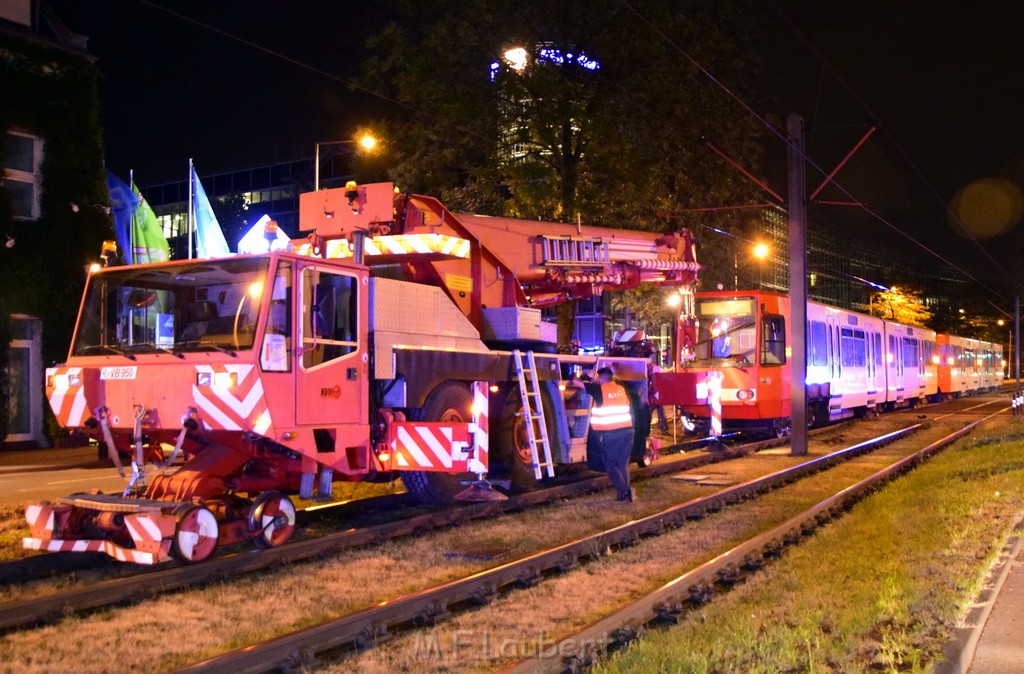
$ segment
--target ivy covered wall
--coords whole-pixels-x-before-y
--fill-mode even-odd
[[[98,122],[97,73],[93,60],[83,53],[38,39],[0,31],[0,159],[5,151],[3,140],[8,129],[28,133],[43,140],[38,220],[14,219],[11,195],[0,182],[0,442],[7,435],[9,420],[9,363],[10,313],[24,313],[42,319],[42,351],[44,366],[65,360],[84,285],[87,262],[98,259],[102,240],[113,238],[113,222],[104,209],[109,203],[104,173],[102,132]]]
[[[13,218],[10,194],[0,187],[0,306],[7,312],[27,314],[42,318],[44,364],[59,362],[66,357],[84,284],[87,262],[98,260],[102,240],[114,238],[112,221],[104,209],[109,203],[104,174],[102,132],[98,122],[97,69],[85,53],[0,31],[0,92],[4,92],[0,113],[0,133],[12,128],[44,139],[41,173],[40,214],[39,220],[21,220]],[[7,363],[6,342],[0,342],[0,363]]]

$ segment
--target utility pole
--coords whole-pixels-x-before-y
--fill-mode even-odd
[[[1020,320],[1020,297],[1015,295],[1014,320],[1013,332],[1014,352],[1014,373],[1015,383],[1014,385],[1015,397],[1019,397],[1021,388],[1020,376],[1020,334],[1019,330]]]
[[[804,152],[803,119],[795,113],[787,117],[788,161],[788,242],[790,255],[789,266],[791,352],[789,358],[791,375],[790,390],[791,412],[791,456],[804,456],[808,454],[806,382],[806,312],[807,300],[806,277],[806,182]]]

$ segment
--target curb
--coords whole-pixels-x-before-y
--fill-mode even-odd
[[[945,661],[936,664],[935,674],[966,674],[970,668],[986,624],[1001,590],[1013,566],[1014,562],[1024,548],[1024,539],[1019,535],[1015,535],[1007,540],[988,575],[995,577],[990,586],[985,587],[975,601],[974,605],[962,620],[964,627],[958,627],[954,630],[955,638],[944,647]],[[1014,532],[1024,531],[1024,516],[1013,527]]]

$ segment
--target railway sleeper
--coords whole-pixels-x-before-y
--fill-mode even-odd
[[[579,566],[579,559],[577,555],[569,552],[567,552],[557,561],[555,567],[558,572],[564,573],[576,568]]]
[[[316,664],[317,660],[314,649],[304,649],[302,650],[296,650],[288,654],[284,660],[277,665],[277,669],[286,674],[296,674],[309,671]]]
[[[733,586],[740,581],[742,575],[740,570],[730,563],[722,569],[718,571],[716,582],[724,586],[729,587]]]
[[[542,580],[542,575],[538,569],[534,566],[530,566],[520,571],[514,582],[522,588],[527,589],[534,587]]]
[[[393,637],[386,623],[373,623],[360,631],[352,638],[352,645],[355,650],[362,651],[370,650],[380,644],[390,641]]]
[[[679,623],[683,616],[683,606],[679,603],[673,603],[671,604],[665,603],[654,607],[655,618],[654,623],[664,625],[675,625]]]
[[[710,602],[714,596],[715,592],[712,586],[708,584],[702,584],[698,583],[693,585],[688,588],[688,597],[687,601],[691,604],[699,606],[704,605]]]
[[[425,607],[421,612],[417,614],[414,620],[414,624],[419,627],[433,627],[451,617],[451,613],[448,609],[447,602],[443,600],[435,600]]]
[[[609,637],[612,642],[607,648],[610,651],[618,650],[639,638],[643,632],[643,627],[625,624],[610,632]]]
[[[751,553],[746,556],[742,562],[741,567],[744,571],[751,572],[761,570],[765,565],[764,557],[758,553]]]
[[[766,544],[762,554],[765,559],[773,559],[781,557],[784,544],[782,541],[775,539]]]
[[[497,586],[493,583],[489,582],[485,582],[476,589],[468,599],[469,604],[477,606],[483,606],[491,604],[494,600],[498,598],[499,594]]]

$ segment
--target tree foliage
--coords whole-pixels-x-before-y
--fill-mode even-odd
[[[887,290],[875,292],[872,296],[869,305],[866,307],[871,315],[877,316],[913,326],[927,327],[932,316],[932,312],[924,303],[921,292],[910,289],[894,287]]]
[[[402,104],[405,113],[385,131],[393,178],[402,188],[434,194],[457,208],[517,217],[604,224],[656,230],[699,222],[665,218],[686,208],[747,200],[753,186],[704,146],[710,141],[750,167],[757,162],[759,150],[751,117],[687,60],[689,54],[722,80],[739,85],[757,69],[753,58],[742,49],[744,33],[750,29],[744,2],[650,0],[635,6],[609,0],[525,3],[502,0],[439,1],[434,3],[398,2],[402,19],[377,35],[364,83]],[[524,47],[529,56],[525,69],[513,70],[502,56],[512,47]],[[584,67],[580,54],[600,65],[596,70]],[[541,49],[557,50],[540,59]]]

